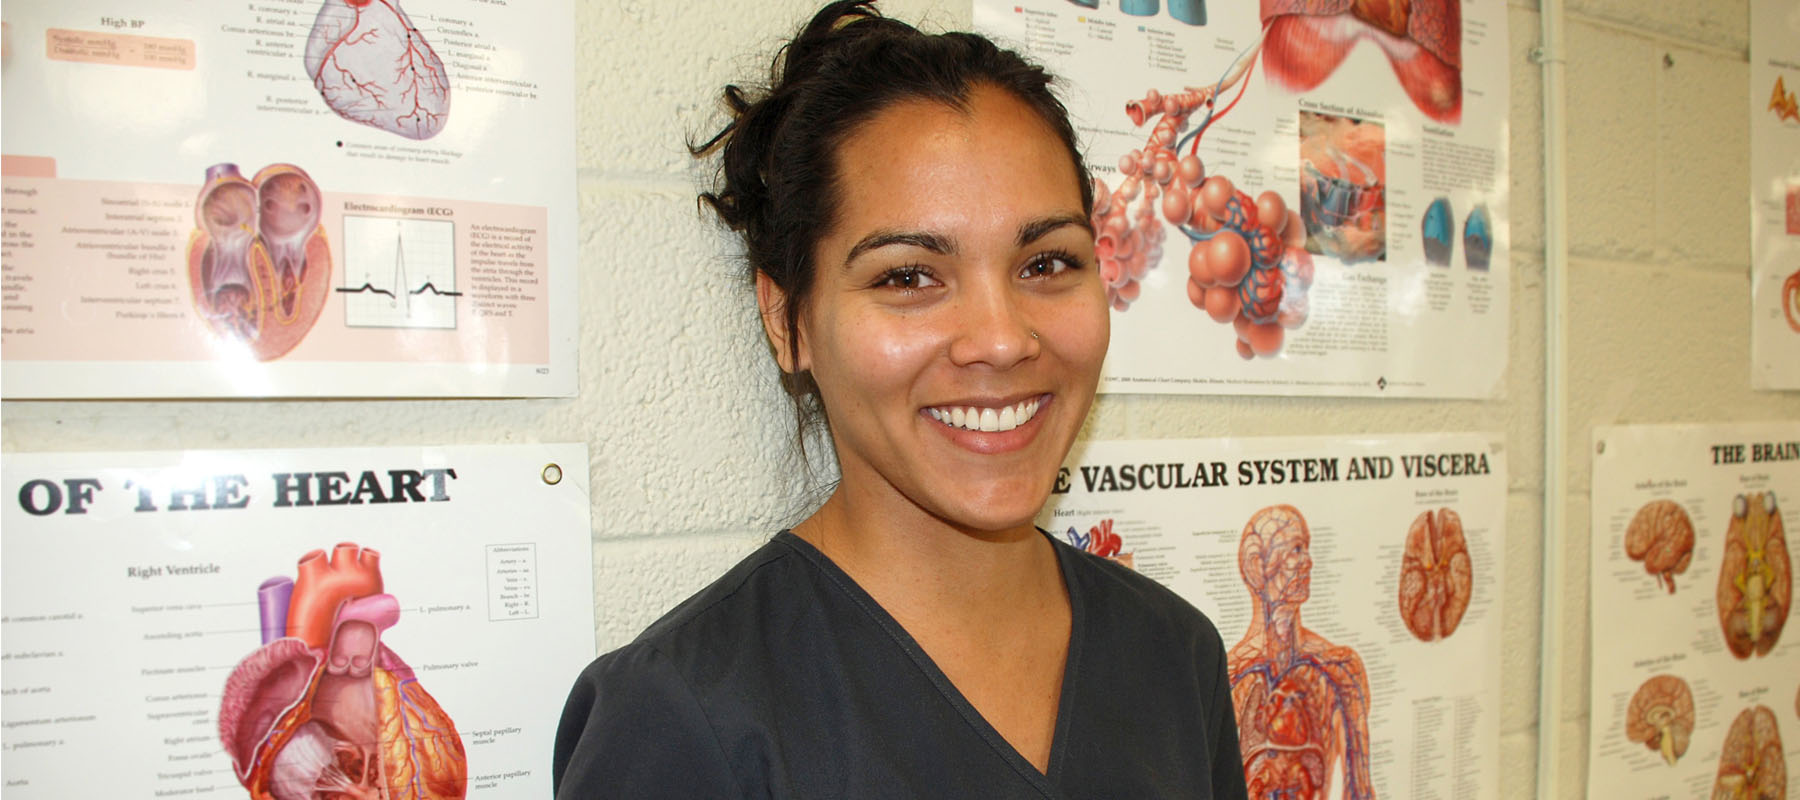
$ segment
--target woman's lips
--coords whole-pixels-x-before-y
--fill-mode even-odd
[[[999,405],[961,404],[928,407],[921,410],[921,415],[931,420],[933,426],[960,447],[982,454],[997,454],[1021,449],[1030,443],[1042,427],[1042,414],[1052,400],[1052,394],[1041,394],[1019,401]]]

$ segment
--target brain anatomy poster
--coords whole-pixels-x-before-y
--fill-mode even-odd
[[[387,800],[549,796],[548,754],[567,687],[595,650],[586,451],[580,444],[535,446],[7,455],[4,466],[4,608],[0,621],[0,765],[7,799],[92,797],[359,798]]]
[[[1800,500],[1800,423],[1602,427],[1594,431],[1591,548],[1591,699],[1589,738],[1589,797],[1800,798],[1800,640],[1789,626],[1794,597],[1794,503]]]
[[[4,13],[3,99],[6,128],[0,167],[4,229],[0,233],[0,346],[7,398],[568,396],[575,392],[576,297],[572,6],[569,0],[510,4],[478,0],[255,0],[225,4],[69,2],[7,4]]]
[[[1498,436],[1460,435],[1085,442],[1064,468],[1039,526],[1075,545],[1119,562],[1168,586],[1211,618],[1224,639],[1246,777],[1252,797],[1345,798],[1453,797],[1480,800],[1499,797],[1500,660],[1506,471]]]
[[[1800,389],[1800,102],[1800,3],[1793,0],[1752,0],[1750,7],[1750,96],[1752,236],[1752,315],[1751,330],[1752,382],[1757,389]]]
[[[974,0],[976,27],[1026,51],[1058,75],[1094,182],[1096,254],[1114,311],[1112,340],[1101,387],[1107,392],[1487,397],[1496,391],[1504,374],[1508,315],[1508,83],[1506,4],[1427,0],[1388,4],[1284,0]]]

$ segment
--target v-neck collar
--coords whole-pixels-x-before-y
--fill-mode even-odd
[[[773,541],[786,545],[810,561],[876,623],[911,659],[924,676],[937,688],[940,694],[1014,771],[1047,798],[1063,798],[1056,785],[1065,761],[1073,701],[1085,634],[1085,608],[1070,561],[1075,555],[1053,537],[1039,529],[1056,555],[1069,600],[1071,623],[1050,755],[1044,772],[1039,772],[1035,766],[1012,746],[954,685],[936,663],[898,622],[846,572],[815,546],[787,530],[780,531]]]

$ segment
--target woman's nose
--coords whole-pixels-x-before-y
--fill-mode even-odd
[[[958,301],[950,311],[954,331],[950,351],[951,361],[960,366],[985,365],[998,369],[1005,369],[1035,357],[1041,349],[1041,335],[1009,288],[981,282],[963,287]]]

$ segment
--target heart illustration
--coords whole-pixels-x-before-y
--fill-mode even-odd
[[[418,681],[411,668],[380,639],[400,619],[396,597],[383,593],[377,551],[342,542],[329,554],[316,549],[299,560],[296,579],[273,577],[258,589],[264,645],[240,662],[226,681],[219,716],[219,733],[239,781],[255,800],[316,800],[320,798],[357,798],[361,800],[451,800],[466,796],[467,765],[464,747],[452,720]]]
[[[310,33],[303,59],[307,73],[330,108],[344,119],[386,130],[415,140],[428,139],[440,132],[449,119],[450,87],[444,64],[396,0],[324,0]]]
[[[273,360],[291,351],[314,325],[330,294],[331,256],[321,222],[323,202],[319,188],[302,168],[288,164],[272,164],[246,180],[235,164],[221,163],[209,168],[195,205],[196,226],[187,249],[189,286],[198,314],[214,335],[226,341],[244,345],[257,360]]]

